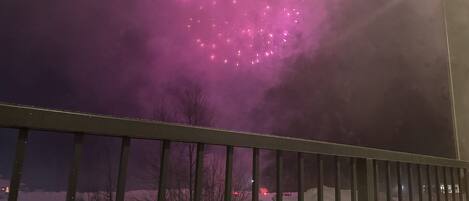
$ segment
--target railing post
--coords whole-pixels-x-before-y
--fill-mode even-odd
[[[459,201],[464,201],[463,190],[462,174],[461,171],[463,170],[459,168],[457,168],[458,185],[459,197]]]
[[[351,171],[351,201],[357,201],[357,162],[356,158],[350,158],[351,165],[350,163]]]
[[[300,151],[297,156],[298,156],[298,201],[304,201],[304,157],[302,153]]]
[[[379,165],[378,160],[373,160],[374,166],[374,197],[375,197],[374,199],[375,201],[379,201],[379,173],[380,175],[379,170]]]
[[[116,196],[116,201],[124,201],[125,192],[125,188],[127,175],[127,166],[129,155],[130,147],[130,143],[131,141],[129,137],[122,137],[121,151],[120,158],[119,167],[118,178]]]
[[[26,146],[28,141],[28,129],[20,129],[19,132],[17,140],[16,148],[15,159],[13,166],[12,175],[10,182],[10,191],[8,199],[8,201],[17,201],[20,184],[22,173],[23,164],[26,150]]]
[[[233,146],[227,146],[226,149],[226,156],[225,175],[225,182],[224,197],[224,201],[231,201],[232,198],[231,193],[232,195],[232,180],[233,160]]]
[[[195,184],[194,201],[202,201],[202,192],[203,178],[204,158],[204,146],[206,146],[202,143],[198,143],[197,146],[196,166]]]
[[[469,199],[469,178],[467,168],[464,168],[464,177],[465,183],[464,181],[465,185],[465,189],[466,201],[468,201]]]
[[[281,150],[277,150],[276,153],[276,167],[277,165],[276,172],[276,184],[277,186],[276,201],[282,201],[283,199],[283,192],[282,185],[283,181],[282,177],[283,169],[283,155]]]
[[[408,185],[408,189],[409,201],[413,201],[414,200],[413,197],[413,176],[412,165],[411,163],[407,163],[407,169]]]
[[[432,201],[432,189],[431,174],[431,166],[429,165],[426,166],[427,176],[427,187],[428,197],[428,201]]]
[[[322,155],[318,154],[317,155],[318,175],[317,184],[317,200],[320,201],[324,201],[324,170],[323,159]]]
[[[170,141],[164,140],[166,141],[162,141],[160,168],[158,186],[158,195],[157,193],[158,198],[157,201],[165,201],[166,197],[166,180],[168,179],[167,175],[168,175],[169,162],[170,152]]]
[[[341,171],[341,167],[340,158],[339,156],[335,156],[335,166],[336,170],[335,177],[336,181],[335,182],[336,186],[335,187],[335,200],[337,201],[341,201],[341,176],[342,178]]]
[[[371,159],[358,158],[357,161],[357,170],[358,200],[361,201],[372,201],[374,198],[374,181],[373,160]]]
[[[439,167],[437,166],[435,166],[435,170],[436,186],[435,184],[436,188],[436,193],[437,197],[436,197],[437,199],[435,200],[440,201],[442,200],[441,195],[442,192],[440,180],[440,176]]]
[[[396,162],[396,166],[397,176],[396,174],[397,180],[397,186],[398,188],[397,187],[398,193],[398,201],[402,201],[403,200],[402,183],[402,177],[401,168],[401,164],[398,160],[398,162]]]
[[[74,149],[73,158],[69,175],[68,182],[68,187],[66,197],[66,201],[74,201],[76,200],[76,196],[77,180],[79,170],[82,151],[83,139],[83,134],[79,133],[74,135]]]
[[[417,180],[418,184],[417,184],[419,199],[417,200],[422,201],[423,201],[423,191],[422,172],[422,168],[420,164],[417,164]]]
[[[391,163],[390,161],[386,161],[386,192],[386,201],[392,201],[391,180]]]
[[[252,175],[253,179],[252,186],[252,201],[259,201],[259,194],[260,176],[259,155],[259,149],[257,148],[253,148],[253,154],[252,161],[253,165],[252,170],[253,171]]]
[[[451,189],[452,201],[456,201],[455,183],[454,176],[454,168],[452,167],[450,167],[450,172],[451,176],[450,177],[451,185]]]

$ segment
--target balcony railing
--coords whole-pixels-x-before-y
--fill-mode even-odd
[[[204,155],[204,146],[209,145],[221,145],[226,147],[226,160],[224,194],[224,201],[232,201],[232,191],[233,151],[234,147],[252,148],[253,165],[252,170],[253,179],[251,196],[253,201],[259,201],[259,181],[260,176],[259,155],[260,150],[274,150],[276,154],[276,201],[282,201],[282,186],[283,152],[297,152],[297,167],[298,201],[305,201],[304,172],[304,154],[316,154],[317,173],[318,177],[317,182],[318,189],[317,200],[324,201],[324,156],[335,156],[335,201],[341,201],[340,191],[342,184],[340,166],[341,158],[349,158],[351,175],[351,201],[378,201],[379,169],[378,164],[384,164],[385,173],[386,201],[392,201],[392,171],[396,172],[397,187],[403,186],[403,173],[407,175],[409,201],[417,200],[421,201],[425,198],[430,201],[467,200],[469,184],[467,174],[469,162],[445,158],[354,146],[293,138],[213,129],[158,122],[70,112],[4,104],[0,104],[0,127],[18,129],[18,135],[15,158],[11,177],[8,201],[16,201],[21,180],[24,157],[28,139],[28,134],[30,130],[51,131],[74,134],[74,153],[68,180],[68,185],[66,197],[66,201],[74,201],[76,197],[77,179],[84,135],[97,135],[118,137],[122,140],[118,173],[116,197],[117,201],[124,201],[128,157],[132,139],[140,139],[161,140],[163,145],[161,152],[157,201],[164,201],[167,188],[168,163],[170,159],[169,154],[172,142],[181,142],[196,143],[196,169],[193,201],[202,201],[202,195]],[[404,197],[402,188],[398,188],[397,200],[402,201]],[[391,163],[396,164],[396,169],[392,170]],[[419,188],[413,189],[414,183]],[[416,181],[412,175],[417,174]],[[417,167],[416,172],[411,166]],[[431,174],[433,169],[436,174]],[[440,180],[443,173],[443,181]],[[432,184],[433,178],[436,182]]]

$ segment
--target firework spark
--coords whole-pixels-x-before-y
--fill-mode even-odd
[[[210,0],[205,1],[189,2],[181,2],[192,9],[192,14],[184,25],[186,29],[188,36],[193,39],[193,45],[205,54],[210,62],[237,67],[244,66],[250,66],[278,59],[295,38],[296,27],[301,26],[303,19],[300,9],[304,3],[303,0],[286,0],[268,1],[234,0],[232,1]]]

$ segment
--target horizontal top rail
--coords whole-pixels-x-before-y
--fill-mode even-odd
[[[401,152],[356,146],[287,137],[268,135],[263,135],[245,132],[239,132],[208,128],[198,127],[176,124],[126,118],[118,118],[109,116],[79,113],[15,105],[0,103],[0,127],[11,128],[27,128],[35,130],[91,134],[116,137],[125,137],[144,139],[165,140],[185,142],[202,143],[218,145],[229,145],[239,147],[251,147],[256,148],[308,153],[316,153],[348,157],[364,158],[420,164],[425,164],[439,166],[446,166],[466,168],[469,167],[469,162],[447,158]]]

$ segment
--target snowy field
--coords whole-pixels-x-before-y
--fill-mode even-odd
[[[48,192],[34,191],[32,192],[20,192],[18,200],[21,201],[65,201],[66,192]],[[126,192],[125,199],[127,201],[148,201],[156,199],[157,192],[148,190],[136,190]],[[334,188],[328,187],[324,187],[324,201],[335,201],[335,192]],[[317,201],[317,191],[314,187],[314,189],[310,189],[305,192],[305,201]],[[77,199],[77,201],[93,201],[97,200],[93,198],[93,193],[77,193],[77,197],[82,199]],[[276,193],[267,193],[265,194],[260,194],[259,197],[261,201],[275,201]],[[285,192],[283,198],[284,201],[297,201],[297,192]],[[351,201],[350,190],[342,190],[341,193],[342,201]],[[0,201],[7,201],[7,195],[8,194],[4,193],[0,195]],[[249,201],[251,196],[249,192],[247,201]]]
[[[20,191],[18,198],[18,201],[64,201],[66,197],[66,192],[56,192],[34,191]],[[157,195],[157,191],[153,190],[136,190],[132,191],[127,191],[125,195],[125,201],[154,201]],[[105,199],[95,199],[96,192],[77,192],[77,201],[105,201]],[[335,201],[335,189],[332,187],[324,186],[324,201]],[[305,201],[317,201],[317,188],[313,188],[309,189],[305,192]],[[285,192],[283,196],[283,201],[297,201],[298,195],[296,192]],[[260,201],[275,201],[276,193],[266,193],[264,194],[260,193],[259,196]],[[341,190],[341,201],[351,201],[351,190]],[[0,201],[7,201],[8,197],[8,194],[0,191]],[[9,181],[4,179],[0,179],[0,187],[8,186]],[[245,197],[247,197],[246,201],[250,201],[251,193],[246,191]],[[385,197],[384,193],[380,193],[380,197],[383,198]],[[99,192],[100,195],[105,195],[105,192]],[[233,195],[233,200],[237,200],[235,195]],[[393,200],[397,200],[397,198],[393,197]],[[115,193],[113,193],[113,197],[115,198]]]

